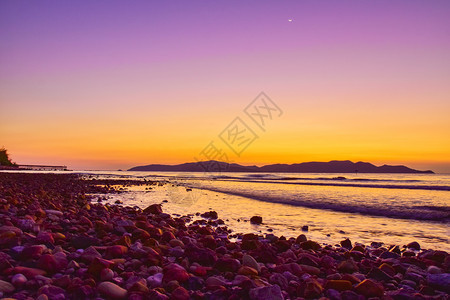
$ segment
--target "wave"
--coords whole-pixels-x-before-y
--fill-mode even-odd
[[[351,213],[356,213],[366,215],[392,218],[416,220],[421,221],[432,221],[446,223],[450,223],[450,207],[446,206],[406,206],[384,205],[370,205],[356,202],[352,203],[333,202],[332,200],[318,199],[313,200],[303,199],[294,199],[288,195],[284,198],[268,194],[259,194],[252,191],[232,191],[224,189],[211,187],[202,187],[196,187],[199,188],[231,195],[244,197],[256,200],[268,202],[299,206],[315,209],[329,210],[338,212]]]
[[[413,185],[391,184],[363,184],[355,183],[333,182],[296,182],[273,180],[235,180],[233,181],[245,182],[262,183],[285,184],[303,185],[324,186],[350,187],[378,188],[393,189],[400,189],[423,190],[450,191],[450,186],[436,185]]]

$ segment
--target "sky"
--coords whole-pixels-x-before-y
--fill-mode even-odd
[[[0,4],[0,145],[7,148],[13,160],[20,164],[66,165],[71,169],[127,169],[134,166],[155,163],[174,164],[217,157],[218,152],[229,161],[249,165],[339,160],[366,161],[376,164],[401,164],[450,174],[450,1],[421,0],[386,1],[157,1],[37,1],[3,0]],[[258,106],[260,115],[245,114],[245,107],[253,108]],[[268,98],[265,107],[258,96],[262,91]],[[257,126],[262,117],[265,122],[263,128]]]

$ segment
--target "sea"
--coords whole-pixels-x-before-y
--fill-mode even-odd
[[[378,174],[296,173],[241,173],[161,172],[117,171],[75,171],[91,178],[131,179],[162,182],[158,185],[127,186],[120,194],[109,194],[103,202],[115,203],[119,199],[123,204],[144,208],[153,203],[161,203],[164,212],[179,216],[189,215],[194,220],[202,217],[197,214],[215,210],[231,231],[231,238],[238,238],[245,233],[272,234],[289,238],[304,234],[310,239],[326,244],[334,245],[347,238],[353,242],[368,245],[373,242],[381,242],[387,246],[396,245],[401,247],[413,241],[418,242],[422,248],[450,251],[450,174]],[[263,223],[259,225],[251,224],[250,218],[256,215],[262,217]]]

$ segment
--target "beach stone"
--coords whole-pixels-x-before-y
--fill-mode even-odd
[[[66,266],[67,266],[67,261],[65,257],[49,254],[43,254],[39,259],[37,263],[37,267],[44,270],[49,273],[51,274],[55,273]]]
[[[87,270],[88,273],[96,277],[100,277],[101,271],[106,268],[108,268],[113,265],[114,265],[114,262],[112,261],[96,257],[94,260],[89,266]]]
[[[101,282],[98,286],[98,292],[102,295],[108,297],[112,299],[126,299],[127,295],[127,291],[119,286],[111,282]]]
[[[48,244],[54,244],[55,242],[55,240],[52,234],[48,232],[40,231],[36,237],[36,241],[39,243]]]
[[[378,268],[372,268],[370,272],[367,275],[367,277],[374,279],[378,281],[388,281],[393,279],[392,276],[389,275],[380,269]]]
[[[0,226],[0,234],[8,233],[10,232],[14,233],[14,236],[20,236],[24,233],[23,232],[20,228],[13,226]]]
[[[56,210],[49,209],[45,210],[46,214],[49,215],[54,215],[60,217],[64,216],[63,215],[63,212]]]
[[[11,278],[11,282],[14,286],[19,287],[23,286],[27,281],[27,279],[24,275],[19,273],[20,274],[16,274]]]
[[[408,244],[407,243],[406,247],[412,249],[416,250],[420,250],[421,248],[419,243],[417,242],[412,242]]]
[[[245,266],[251,267],[252,268],[256,270],[257,270],[258,273],[262,271],[261,270],[260,266],[256,260],[250,255],[246,254],[244,254],[242,258],[242,264]]]
[[[325,296],[331,300],[342,300],[342,298],[340,292],[336,290],[332,289],[329,289],[325,291]]]
[[[309,241],[302,242],[300,245],[301,248],[305,250],[316,250],[316,251],[320,249],[321,248],[320,244],[314,241],[308,240]]]
[[[429,274],[427,277],[427,281],[429,285],[439,290],[443,291],[447,293],[450,293],[450,273],[444,273],[440,274]]]
[[[262,287],[254,288],[250,290],[249,295],[251,300],[284,300],[280,287],[277,285],[273,285],[269,286],[266,286]]]
[[[341,292],[341,299],[344,300],[362,300],[363,296],[359,295],[353,291],[349,290]]]
[[[112,280],[114,276],[114,272],[109,268],[105,268],[101,270],[100,275],[100,280],[103,281],[110,281]]]
[[[30,245],[32,246],[25,247],[20,253],[20,259],[24,261],[35,259],[39,258],[42,254],[47,248],[45,245]]]
[[[307,237],[303,234],[300,234],[296,239],[296,243],[299,244],[303,242],[306,242],[307,241]]]
[[[181,283],[187,281],[189,277],[189,275],[185,269],[181,266],[177,264],[173,263],[164,268],[163,271],[163,281],[165,282],[169,282],[175,280]]]
[[[427,272],[431,274],[439,274],[443,273],[442,269],[438,267],[431,265],[433,266],[429,266],[427,269]]]
[[[239,261],[239,260],[227,257],[222,257],[217,260],[214,266],[214,268],[222,272],[235,272],[240,268],[241,264]]]
[[[143,210],[144,213],[149,213],[153,214],[158,215],[162,213],[162,209],[160,204],[152,204]]]
[[[206,212],[202,214],[201,213],[201,217],[209,219],[217,219],[218,217],[218,215],[216,211],[208,211],[210,212]]]
[[[212,250],[207,248],[201,248],[191,243],[190,243],[186,245],[185,251],[185,255],[189,260],[191,262],[196,262],[204,266],[212,266],[217,261],[217,257],[216,252]]]
[[[248,266],[243,266],[239,268],[238,273],[240,275],[252,276],[256,276],[258,275],[258,271]]]
[[[367,297],[382,297],[384,293],[384,291],[383,287],[379,284],[369,279],[365,279],[355,287],[355,291],[358,293]]]
[[[14,267],[12,271],[13,274],[23,274],[28,279],[32,279],[36,276],[41,275],[45,275],[46,273],[46,271],[40,269],[18,266],[19,267]]]
[[[71,244],[74,248],[79,249],[85,249],[91,246],[95,246],[99,244],[99,240],[96,238],[88,236],[74,236],[70,241]]]
[[[169,298],[169,297],[163,294],[156,290],[150,290],[148,295],[148,299],[157,300],[168,300]]]
[[[147,280],[147,284],[152,288],[156,288],[162,286],[163,277],[163,273],[157,273],[153,275],[148,277],[146,280]]]
[[[396,273],[395,269],[390,265],[386,263],[383,263],[383,264],[379,266],[379,269],[383,271],[387,274],[391,276],[394,276]]]
[[[126,246],[120,245],[113,245],[115,246],[111,246],[106,249],[105,256],[109,258],[115,258],[122,257],[128,252],[128,248]]]
[[[358,271],[359,269],[356,263],[351,259],[350,260],[346,260],[341,262],[338,266],[337,268],[340,272],[347,273],[353,273]]]
[[[14,285],[6,281],[0,280],[0,292],[5,293],[12,293],[15,289]]]
[[[227,286],[227,282],[222,278],[214,276],[213,276],[206,278],[205,285],[208,287]]]
[[[59,299],[63,300],[67,298],[66,295],[65,290],[59,287],[48,284],[46,284],[39,289],[37,294],[40,295],[46,295],[49,299],[54,300],[59,300]]]
[[[352,250],[352,243],[349,238],[346,239],[340,242],[340,245],[345,248],[350,250],[351,248]]]
[[[316,298],[320,296],[323,291],[323,288],[320,283],[316,280],[312,278],[309,278],[305,283],[305,287],[303,293],[304,297],[309,298]]]
[[[326,289],[333,289],[339,291],[351,290],[352,288],[352,284],[350,281],[344,280],[328,280],[325,286]]]
[[[262,217],[260,216],[252,216],[250,219],[250,223],[254,224],[258,224],[258,225],[262,223]]]
[[[279,286],[282,290],[286,290],[288,286],[288,281],[286,278],[286,277],[279,273],[275,273],[270,276],[269,281],[271,284],[275,284]]]
[[[189,300],[190,298],[189,292],[184,288],[180,286],[181,287],[179,287],[172,291],[170,298],[170,299],[177,300]]]
[[[309,231],[309,226],[305,225],[303,226],[302,226],[301,230],[307,232]]]

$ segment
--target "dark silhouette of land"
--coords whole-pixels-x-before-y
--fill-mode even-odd
[[[127,171],[166,171],[189,172],[221,171],[222,172],[265,172],[288,173],[415,173],[434,174],[432,170],[423,171],[417,170],[401,165],[396,166],[388,165],[376,166],[367,162],[352,162],[348,160],[342,161],[333,160],[328,162],[307,162],[295,164],[273,164],[260,167],[256,166],[245,166],[233,163],[229,164],[224,162],[212,161],[184,163],[185,164],[171,165],[153,164],[142,166],[135,166]]]

